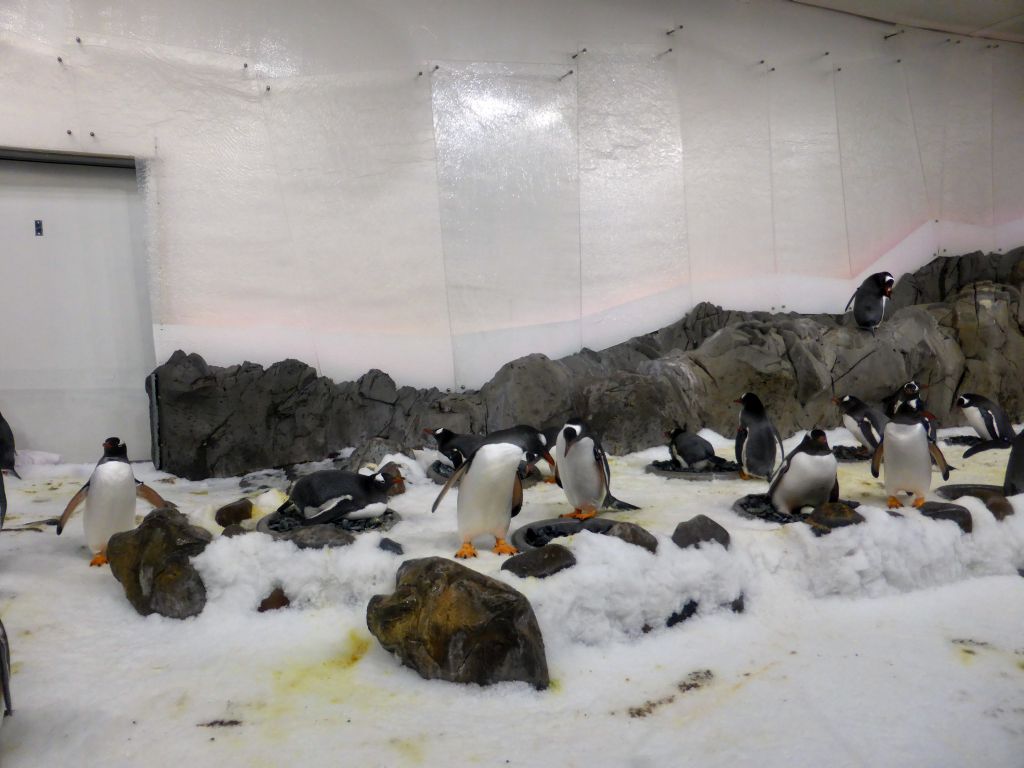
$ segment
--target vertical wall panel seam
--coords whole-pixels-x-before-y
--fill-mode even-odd
[[[836,131],[836,141],[839,164],[843,209],[844,214],[843,218],[847,249],[848,265],[848,275],[850,279],[855,277],[852,264],[852,249],[850,241],[849,220],[847,201],[847,194],[843,161],[841,130],[839,117],[838,96],[837,92],[838,88],[836,77],[837,71],[834,65],[832,69],[833,96]]]

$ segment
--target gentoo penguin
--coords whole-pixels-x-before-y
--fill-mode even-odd
[[[378,517],[386,510],[388,497],[404,488],[404,479],[395,466],[391,465],[373,474],[366,475],[344,470],[321,470],[298,478],[293,485],[288,499],[277,511],[286,513],[292,509],[308,524],[334,523],[343,518],[356,519]]]
[[[914,379],[905,384],[892,395],[884,400],[886,415],[890,417],[894,416],[903,403],[907,403],[912,408],[920,412],[925,421],[930,442],[937,442],[938,419],[934,414],[928,411],[925,403],[920,395],[922,389],[927,388],[927,385],[919,385]]]
[[[885,470],[885,485],[890,509],[904,506],[897,495],[901,490],[915,495],[913,506],[918,507],[923,505],[931,483],[931,465],[933,458],[940,471],[944,481],[949,479],[949,468],[938,446],[929,440],[926,421],[921,410],[909,401],[899,405],[896,414],[885,428],[882,442],[878,445],[872,459],[871,470],[873,477],[878,478],[880,465],[884,462]]]
[[[3,697],[3,717],[13,714],[13,702],[10,689],[10,677],[11,671],[10,650],[8,638],[4,627],[2,621],[0,621],[0,691]]]
[[[673,465],[679,468],[686,468],[701,471],[707,470],[716,458],[713,446],[698,434],[687,431],[687,424],[681,427],[677,426],[670,432],[666,432],[665,436],[669,439],[669,449]]]
[[[1004,478],[1003,492],[1005,496],[1009,496],[1024,493],[1024,429],[1011,440],[992,440],[983,442],[968,449],[964,454],[964,459],[984,451],[994,449],[1010,449],[1010,454]]]
[[[544,434],[536,428],[526,425],[517,425],[510,428],[494,431],[484,436],[472,435],[460,435],[444,428],[431,430],[425,428],[424,433],[432,435],[438,445],[438,449],[451,463],[456,470],[465,457],[471,457],[481,445],[492,443],[510,443],[518,446],[526,453],[542,457],[554,468],[554,461],[549,452],[549,444]],[[532,463],[527,463],[526,471],[532,467]],[[520,474],[525,477],[526,472]]]
[[[519,464],[524,459],[524,452],[519,446],[509,443],[489,443],[480,446],[472,456],[466,458],[441,490],[430,511],[435,512],[450,488],[459,485],[457,504],[458,531],[463,544],[454,557],[462,559],[478,556],[472,540],[482,535],[491,535],[496,539],[492,551],[497,554],[514,554],[518,551],[506,541],[511,517],[518,513],[523,503],[523,488],[518,473]],[[530,454],[526,459],[536,461],[536,457]]]
[[[849,311],[852,304],[855,323],[862,329],[874,331],[882,322],[887,301],[891,296],[895,280],[890,272],[879,272],[869,276],[862,282],[849,301],[844,311]]]
[[[872,455],[882,437],[888,419],[878,410],[868,405],[856,397],[848,395],[832,400],[843,411],[843,421],[844,425],[867,452],[868,456]]]
[[[956,405],[962,409],[969,424],[983,440],[990,441],[1003,440],[1008,441],[1013,439],[1014,433],[1010,420],[1005,411],[996,403],[980,395],[971,393],[964,393],[957,398]]]
[[[16,477],[21,479],[15,468],[16,449],[13,433],[6,419],[0,413],[0,528],[2,528],[8,506],[3,475],[6,471],[11,473]]]
[[[740,412],[735,446],[736,460],[741,466],[740,478],[745,479],[752,477],[770,478],[775,466],[777,445],[781,456],[783,451],[781,437],[767,415],[765,408],[758,396],[752,393],[745,393],[742,397],[734,402],[743,406]]]
[[[113,534],[133,529],[135,525],[135,501],[138,496],[155,507],[169,506],[154,490],[135,478],[127,456],[127,446],[117,437],[109,437],[103,444],[104,453],[89,479],[68,503],[58,523],[56,531],[60,536],[71,515],[82,501],[87,501],[84,516],[84,530],[86,542],[94,556],[90,562],[90,566],[101,566],[107,563],[106,552],[108,540]]]
[[[422,432],[433,437],[437,445],[438,451],[450,461],[454,468],[458,469],[465,457],[471,457],[478,447],[484,443],[482,436],[456,433],[446,428],[426,429]]]
[[[588,424],[577,416],[568,420],[557,436],[555,457],[556,469],[556,482],[564,491],[575,511],[560,516],[584,520],[594,517],[599,509],[607,507],[622,510],[634,510],[640,508],[612,497],[610,490],[610,468],[607,458],[598,438],[591,430]]]
[[[837,501],[839,497],[839,486],[837,476],[837,461],[828,443],[826,434],[821,429],[814,429],[805,435],[800,444],[786,456],[772,481],[768,492],[772,503],[778,511],[789,514],[808,506],[817,506],[828,501]]]

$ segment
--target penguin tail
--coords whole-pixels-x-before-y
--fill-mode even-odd
[[[1010,449],[1012,444],[1009,440],[996,439],[982,442],[969,448],[964,454],[965,459],[984,451],[995,449]]]
[[[14,467],[15,466],[12,466],[6,470],[9,472],[15,477],[20,480],[24,479],[21,476]]]
[[[609,494],[605,498],[602,508],[611,509],[619,511],[626,511],[639,510],[640,507],[618,499]]]

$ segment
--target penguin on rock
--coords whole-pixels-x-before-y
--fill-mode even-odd
[[[950,469],[939,447],[929,439],[926,420],[921,409],[912,402],[905,402],[898,406],[895,415],[885,428],[882,440],[872,457],[871,470],[873,477],[879,477],[879,469],[884,462],[885,476],[884,481],[890,509],[904,506],[896,494],[902,491],[914,495],[913,506],[918,507],[923,505],[931,483],[931,465],[933,459],[941,472],[943,480],[948,480]]]
[[[566,422],[557,437],[555,456],[556,473],[555,478],[557,484],[562,487],[574,511],[560,516],[584,520],[594,517],[600,509],[635,510],[640,508],[617,499],[610,493],[610,469],[607,457],[597,436],[583,419],[574,416]]]
[[[56,532],[59,536],[76,508],[85,500],[84,529],[86,543],[94,554],[89,566],[101,566],[107,563],[106,551],[109,538],[116,533],[133,529],[135,525],[135,502],[137,497],[143,499],[155,507],[170,506],[156,491],[135,478],[127,456],[127,446],[117,437],[109,437],[103,444],[104,453],[89,479],[68,503],[57,525]]]
[[[891,296],[895,280],[892,274],[888,272],[879,272],[868,276],[857,289],[849,301],[844,311],[849,311],[852,304],[855,323],[862,329],[874,332],[883,320],[886,303]]]
[[[506,541],[511,519],[521,509],[523,501],[523,487],[517,470],[525,454],[519,446],[509,443],[489,443],[480,446],[472,456],[466,457],[444,486],[432,506],[434,513],[449,490],[458,485],[457,509],[458,529],[462,544],[454,557],[462,559],[478,556],[472,541],[483,534],[493,536],[496,542],[492,550],[496,555],[515,554],[518,550]],[[531,454],[526,456],[527,461],[536,461],[537,457]]]
[[[669,441],[668,445],[673,466],[699,471],[704,471],[711,468],[717,458],[713,446],[705,439],[698,434],[688,431],[688,424],[681,427],[677,425],[672,431],[665,434]]]
[[[771,483],[768,493],[774,507],[780,512],[791,514],[807,506],[818,506],[828,501],[837,501],[839,497],[839,487],[837,475],[838,463],[828,443],[826,433],[818,428],[807,433],[799,445],[786,456]]]
[[[961,408],[968,422],[983,441],[1011,441],[1014,437],[1013,427],[1007,414],[998,404],[980,395],[971,393],[964,393],[957,398],[956,405]]]
[[[736,462],[741,465],[740,477],[745,480],[753,477],[768,478],[772,476],[776,461],[776,447],[778,447],[780,455],[784,454],[781,436],[771,421],[761,400],[756,394],[747,392],[734,402],[743,406],[740,412],[738,429],[735,444]]]
[[[866,451],[868,458],[872,455],[881,441],[885,426],[888,420],[882,412],[868,405],[858,398],[847,394],[841,398],[832,400],[843,411],[843,424]]]

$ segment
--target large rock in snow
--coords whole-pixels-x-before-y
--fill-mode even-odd
[[[398,569],[394,594],[373,596],[367,606],[367,626],[386,649],[425,678],[484,685],[508,681],[528,682],[538,688],[547,688],[549,679],[543,641],[532,607],[523,595],[507,585],[447,559],[434,557],[407,561]]]

